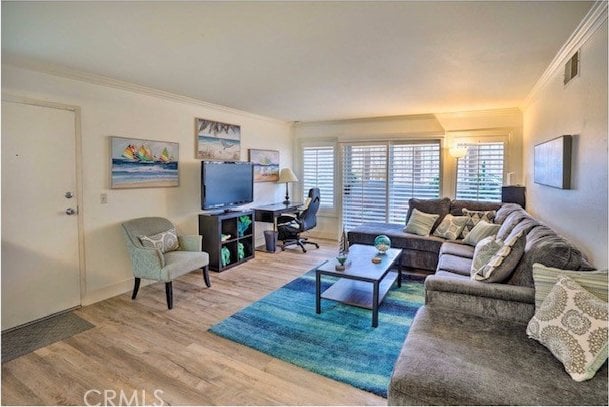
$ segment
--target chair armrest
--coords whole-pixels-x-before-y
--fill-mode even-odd
[[[431,307],[440,307],[452,311],[459,311],[484,317],[495,318],[523,322],[528,322],[535,312],[534,299],[534,288],[504,284],[492,283],[483,283],[478,281],[431,275],[425,279],[425,304]]]
[[[132,270],[135,277],[156,280],[161,280],[161,270],[165,265],[164,257],[160,250],[155,248],[139,247],[136,246],[128,239],[128,250],[131,258],[132,266]]]
[[[293,222],[297,222],[299,225],[301,222],[296,214],[281,214],[277,219],[277,224],[284,224]]]
[[[179,250],[183,251],[198,252],[202,251],[202,235],[183,235],[178,237],[180,249]]]

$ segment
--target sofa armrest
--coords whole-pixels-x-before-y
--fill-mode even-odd
[[[178,237],[179,245],[181,251],[188,251],[193,252],[202,251],[202,235],[182,235]]]
[[[457,310],[484,317],[489,317],[522,322],[528,322],[533,315],[535,310],[534,305],[535,301],[533,288],[505,284],[489,283],[432,275],[425,280],[425,296],[426,304],[433,307],[441,307],[453,310]]]

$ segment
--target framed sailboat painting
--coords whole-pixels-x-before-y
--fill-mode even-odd
[[[172,187],[179,186],[179,173],[178,169],[179,147],[178,143],[117,137],[111,137],[111,189],[156,187]]]

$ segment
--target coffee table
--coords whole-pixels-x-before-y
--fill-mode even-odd
[[[383,260],[378,264],[374,264],[371,260],[378,252],[374,246],[354,244],[349,249],[347,268],[343,271],[338,271],[334,268],[338,263],[335,258],[330,259],[316,268],[316,313],[321,314],[321,298],[332,300],[350,305],[372,310],[372,327],[378,327],[378,307],[393,284],[397,279],[397,286],[401,287],[401,266],[400,261],[402,250],[390,248],[385,254],[378,256]],[[341,278],[321,294],[321,278],[324,275]],[[390,270],[397,265],[397,273]]]

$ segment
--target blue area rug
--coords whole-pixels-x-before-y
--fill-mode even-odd
[[[371,328],[371,311],[322,299],[322,314],[315,314],[315,272],[311,271],[210,328],[211,332],[309,370],[381,396],[386,397],[391,373],[416,311],[424,302],[423,278],[404,277],[401,289],[394,285],[385,298],[379,309],[379,327]],[[322,281],[322,292],[331,285],[333,279],[323,276]]]

